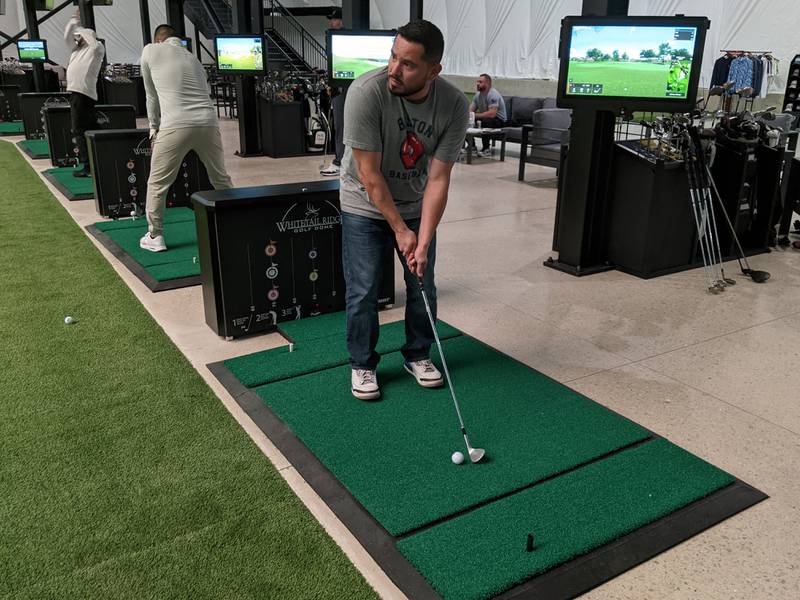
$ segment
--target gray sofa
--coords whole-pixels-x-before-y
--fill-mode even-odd
[[[559,168],[562,146],[569,143],[569,130],[571,123],[570,110],[557,108],[555,98],[528,97],[522,96],[504,96],[508,119],[507,124],[503,129],[506,133],[506,140],[521,144],[518,180],[524,180],[525,163],[530,163]]]

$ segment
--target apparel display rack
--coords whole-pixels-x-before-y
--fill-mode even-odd
[[[800,112],[800,54],[795,55],[790,64],[789,69],[782,107],[783,112]]]

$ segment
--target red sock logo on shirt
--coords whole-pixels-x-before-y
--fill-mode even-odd
[[[422,142],[416,134],[415,132],[409,131],[401,146],[401,159],[406,169],[411,169],[415,167],[418,161],[424,155],[424,146]]]

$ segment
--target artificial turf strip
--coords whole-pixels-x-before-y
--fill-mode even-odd
[[[478,509],[398,541],[396,546],[446,600],[475,600],[489,598],[571,559],[597,548],[647,524],[651,523],[734,482],[733,477],[665,440],[655,439]],[[525,551],[528,533],[534,534],[534,552]]]
[[[21,140],[16,144],[33,159],[49,158],[49,142],[45,139],[34,139],[32,140]]]
[[[340,331],[338,325],[344,322],[343,313],[331,313],[303,320],[317,322],[316,327],[288,328],[296,334],[301,333],[300,341],[295,341],[294,352],[289,352],[288,345],[254,353],[224,361],[225,365],[244,386],[252,388],[285,379],[348,364],[349,358],[346,346],[344,330]],[[406,340],[403,320],[382,326],[376,351],[381,354],[387,354],[400,350]],[[439,321],[437,326],[441,338],[446,339],[459,335],[459,331],[447,324]],[[302,320],[279,324],[279,330],[283,333],[287,325],[293,326]],[[325,331],[329,332],[327,336],[320,335]],[[298,340],[294,335],[289,339]],[[307,340],[305,334],[312,337]]]
[[[44,175],[54,183],[70,200],[77,199],[86,199],[94,197],[94,185],[91,177],[74,177],[73,174],[76,170],[76,167],[57,167],[43,171]]]
[[[8,122],[0,122],[0,136],[8,136],[21,135],[24,133],[24,129],[23,125],[21,121],[10,121]]]
[[[0,195],[5,217],[0,222],[0,335],[4,341],[0,359],[0,490],[0,596],[5,600],[27,598],[333,598],[375,598],[375,594],[287,486],[283,479],[244,433],[199,376],[11,145],[0,142]],[[73,326],[62,323],[68,313],[78,320]]]
[[[199,253],[194,212],[190,209],[184,207],[170,208],[165,211],[164,226],[164,234],[168,249],[162,252],[153,252],[139,248],[139,241],[148,229],[146,219],[108,221],[96,223],[94,227],[107,235],[138,264],[157,281],[164,281],[200,275]]]
[[[264,385],[254,390],[298,437],[391,535],[400,535],[483,502],[498,497],[650,437],[649,432],[549,378],[464,334],[442,342],[471,442],[488,450],[487,460],[468,467],[456,467],[449,461],[452,451],[465,449],[448,388],[424,389],[402,369],[402,356],[398,351],[384,356],[377,370],[383,398],[380,402],[363,402],[350,395],[350,366],[338,367]]]

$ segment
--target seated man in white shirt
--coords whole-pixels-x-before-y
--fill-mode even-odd
[[[210,181],[215,189],[232,188],[232,182],[225,169],[222,142],[217,118],[212,102],[204,68],[194,55],[184,49],[175,30],[170,25],[160,25],[155,29],[154,42],[145,46],[140,60],[141,70],[147,98],[147,109],[152,147],[151,168],[147,191],[146,212],[149,232],[140,239],[140,248],[156,252],[167,249],[163,234],[163,220],[168,190],[175,180],[184,157],[191,150],[195,151],[206,168]]]

